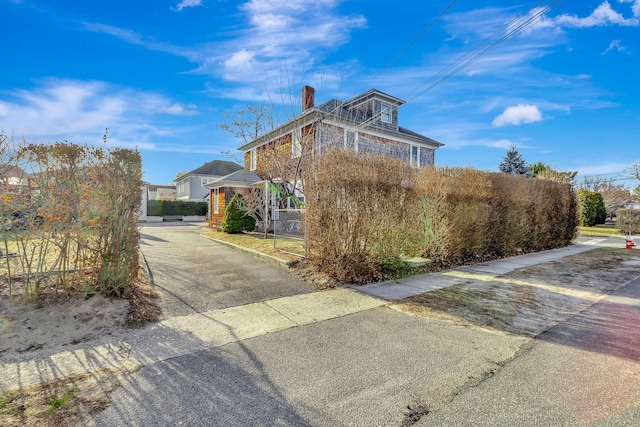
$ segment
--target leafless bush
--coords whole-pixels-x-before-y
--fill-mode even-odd
[[[0,183],[2,202],[0,213],[2,242],[4,254],[0,274],[12,290],[12,283],[19,279],[27,301],[37,299],[45,287],[68,292],[83,291],[89,294],[97,292],[113,296],[123,296],[127,286],[137,273],[138,257],[137,209],[140,201],[139,190],[141,182],[141,160],[138,152],[130,150],[107,150],[66,143],[57,143],[52,145],[14,144],[5,139],[7,146],[1,163],[27,171],[28,180],[19,184]]]
[[[348,151],[339,150],[325,153],[314,163],[305,191],[309,201],[307,213],[307,236],[310,258],[324,271],[343,281],[361,283],[382,278],[387,267],[397,266],[402,257],[420,255],[446,264],[471,262],[567,245],[574,236],[576,228],[576,211],[575,198],[570,185],[513,175],[490,173],[467,168],[434,168],[412,169],[404,162],[386,157],[367,157]]]

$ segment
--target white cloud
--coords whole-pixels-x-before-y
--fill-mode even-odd
[[[606,163],[599,165],[592,165],[581,167],[575,168],[580,176],[585,175],[600,175],[618,173],[623,171],[632,165],[628,163]]]
[[[208,46],[201,51],[196,72],[213,75],[226,80],[256,87],[258,91],[266,88],[276,94],[281,92],[286,80],[299,78],[301,74],[320,67],[319,61],[329,52],[338,49],[349,40],[351,31],[366,26],[366,19],[359,15],[341,15],[335,10],[338,0],[251,0],[238,7],[244,14],[249,25],[234,38],[222,43]],[[308,79],[304,83],[316,84]],[[232,94],[233,90],[227,90],[226,94]],[[323,78],[323,85],[328,81]]]
[[[612,41],[611,41],[608,47],[601,55],[603,56],[609,52],[615,50],[619,52],[623,52],[627,49],[625,47],[621,45],[621,41],[619,40],[614,40]]]
[[[194,7],[201,6],[202,4],[202,0],[182,0],[173,10],[177,11],[181,11],[185,8],[190,7]]]
[[[631,3],[632,5],[632,11],[635,17],[640,17],[640,0],[618,0],[620,4],[621,3]]]
[[[74,142],[92,144],[101,142],[101,136],[106,128],[110,128],[110,142],[119,141],[122,146],[138,146],[151,147],[147,139],[174,134],[176,130],[167,125],[165,116],[188,116],[198,114],[194,106],[176,103],[157,93],[133,90],[98,81],[54,80],[43,81],[38,88],[30,90],[18,90],[0,95],[0,130],[27,140],[44,140],[52,141],[66,139]]]
[[[493,126],[498,127],[509,125],[517,125],[542,121],[542,115],[537,106],[533,105],[518,104],[517,106],[510,106],[506,108],[504,112],[495,118],[492,122]]]
[[[618,25],[623,26],[639,26],[639,21],[635,18],[626,18],[621,14],[613,9],[608,1],[605,1],[598,6],[588,17],[580,18],[575,15],[564,14],[554,18],[554,21],[560,25],[564,26],[582,28],[586,28],[598,26]]]

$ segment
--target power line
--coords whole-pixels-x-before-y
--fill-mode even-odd
[[[411,91],[415,92],[432,80],[437,79],[434,83],[417,93],[406,102],[411,102],[423,94],[439,85],[461,71],[463,69],[474,63],[520,32],[536,23],[544,14],[562,0],[556,0],[544,7],[537,7],[541,0],[538,0],[531,6],[483,40],[471,49],[449,64],[431,78]],[[505,34],[487,46],[490,41],[506,30]],[[443,77],[438,79],[438,75]]]

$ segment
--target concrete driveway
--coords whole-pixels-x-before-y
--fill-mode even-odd
[[[217,309],[248,304],[286,296],[312,292],[314,287],[289,273],[285,268],[211,241],[200,236],[202,232],[199,224],[173,222],[175,223],[144,224],[141,228],[141,248],[157,288],[161,291],[163,315],[167,317],[183,316]]]

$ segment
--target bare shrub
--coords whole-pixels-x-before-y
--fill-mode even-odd
[[[419,249],[418,236],[412,231],[408,207],[412,205],[415,196],[410,185],[411,170],[405,162],[390,158],[358,155],[348,151],[336,150],[323,153],[322,157],[315,163],[305,188],[308,199],[307,223],[308,249],[309,256],[323,270],[330,273],[339,280],[358,283],[381,279],[384,265],[392,263],[402,255],[412,255]]]
[[[307,182],[306,193],[309,203],[307,213],[307,238],[310,259],[323,271],[342,281],[360,283],[382,279],[388,267],[395,268],[402,257],[420,255],[436,261],[438,265],[461,264],[568,245],[575,235],[577,222],[575,197],[571,185],[515,175],[489,173],[467,168],[411,168],[403,161],[384,157],[362,156],[351,151],[338,150],[325,153],[315,161]]]
[[[137,276],[138,254],[137,211],[140,203],[139,189],[141,184],[141,159],[137,150],[108,150],[77,145],[65,142],[51,145],[29,144],[14,144],[4,152],[2,162],[29,172],[28,182],[18,185],[0,184],[3,205],[0,210],[4,255],[0,275],[12,287],[13,282],[20,281],[26,300],[36,300],[46,286],[54,292],[61,290],[67,293],[81,291],[89,295],[98,292],[111,296],[125,296],[128,284]],[[16,227],[16,215],[21,220]]]

